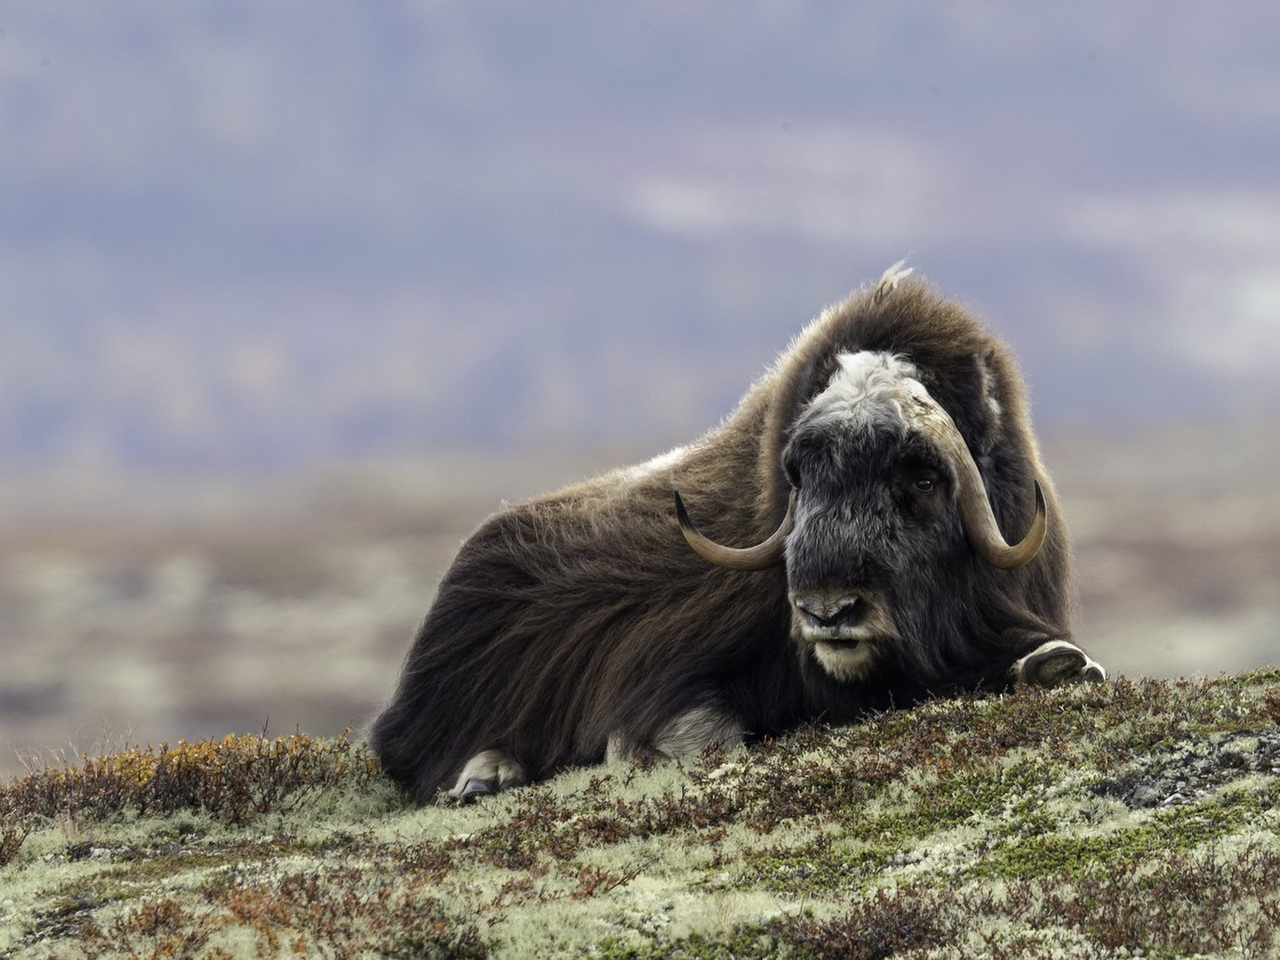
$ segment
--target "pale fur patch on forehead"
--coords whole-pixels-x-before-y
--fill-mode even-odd
[[[866,423],[892,419],[905,424],[901,402],[924,389],[916,379],[918,372],[914,364],[899,355],[878,351],[861,351],[838,354],[839,367],[829,381],[826,389],[811,400],[806,411],[806,419],[839,419],[857,423]]]

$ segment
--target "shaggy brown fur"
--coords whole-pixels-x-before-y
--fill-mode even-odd
[[[944,301],[923,282],[910,279],[890,293],[864,290],[826,311],[802,332],[724,421],[659,470],[621,469],[547,496],[506,508],[486,522],[460,549],[407,656],[396,692],[372,728],[370,741],[390,774],[423,801],[451,782],[468,758],[491,747],[508,752],[537,780],[566,767],[601,762],[611,733],[643,747],[674,717],[704,704],[735,717],[749,736],[772,735],[807,720],[848,721],[869,709],[908,704],[932,693],[980,684],[1003,685],[1011,663],[1041,641],[1069,635],[1070,587],[1068,544],[1060,512],[1031,431],[1024,388],[1008,349],[960,306]],[[1040,482],[1049,505],[1049,534],[1038,556],[1024,568],[999,572],[970,554],[931,576],[947,619],[940,638],[916,638],[939,649],[931,665],[904,656],[855,684],[831,680],[790,638],[787,570],[740,573],[711,566],[686,547],[672,508],[672,489],[680,489],[704,533],[725,544],[756,543],[771,534],[784,513],[790,489],[779,460],[800,409],[829,383],[839,352],[890,351],[910,358],[932,396],[952,415],[981,470],[1000,528],[1018,533],[1031,521],[1033,479]]]

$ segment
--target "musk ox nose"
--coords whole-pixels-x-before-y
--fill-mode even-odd
[[[867,602],[863,598],[856,596],[827,597],[823,596],[798,596],[794,602],[795,608],[810,625],[824,631],[838,632],[842,629],[856,627],[867,618]]]
[[[885,616],[874,592],[863,589],[836,588],[792,592],[793,624],[801,638],[812,643],[838,643],[859,642],[887,633]]]

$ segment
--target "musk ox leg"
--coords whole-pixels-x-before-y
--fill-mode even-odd
[[[606,752],[606,763],[639,758],[644,755],[677,758],[700,753],[709,748],[729,748],[743,743],[744,731],[736,718],[714,707],[704,706],[691,709],[667,722],[657,733],[650,745],[637,744],[619,730],[609,737]]]
[[[1054,640],[1043,644],[1013,664],[1011,672],[1015,681],[1020,684],[1050,687],[1081,681],[1098,682],[1106,679],[1106,670],[1077,646],[1065,640]]]
[[[454,786],[449,792],[450,796],[465,803],[474,800],[477,796],[491,795],[503,790],[524,785],[529,781],[524,767],[503,750],[490,749],[473,756],[464,767]]]

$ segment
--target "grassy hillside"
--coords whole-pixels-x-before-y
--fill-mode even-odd
[[[391,788],[363,748],[347,739],[229,737],[224,741],[129,749],[14,778],[0,791],[0,957],[549,957],[967,957],[1274,956],[1280,949],[1280,848],[1276,777],[1280,764],[1280,671],[1210,680],[1113,682],[1093,687],[945,700],[844,728],[803,730],[783,740],[690,762],[585,769],[469,807],[410,808]]]

